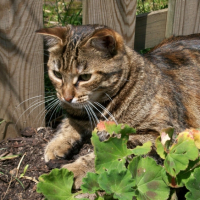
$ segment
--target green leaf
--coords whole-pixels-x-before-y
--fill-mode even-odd
[[[99,184],[102,189],[104,189],[107,194],[113,194],[114,199],[125,200],[132,200],[132,199],[135,194],[133,188],[132,190],[133,185],[134,187],[133,182],[130,171],[125,170],[127,171],[119,171],[115,169],[108,172],[106,171],[99,175]]]
[[[88,193],[92,194],[96,192],[96,191],[102,189],[99,187],[98,178],[99,175],[94,173],[88,172],[86,177],[84,178],[83,178],[82,182],[83,180],[83,185],[82,183],[81,188],[83,192],[84,193]]]
[[[164,148],[167,153],[169,149],[172,142],[172,138],[174,133],[174,128],[168,127],[170,128],[162,129],[160,133],[161,137],[161,143],[164,147]]]
[[[23,173],[21,174],[19,178],[23,177],[25,174],[29,166],[28,164],[27,164],[24,169]]]
[[[144,155],[150,152],[151,150],[152,145],[151,141],[149,141],[145,143],[141,146],[138,146],[134,149],[132,151],[133,154],[138,156],[139,155]]]
[[[96,200],[104,200],[104,198],[99,196],[94,199]]]
[[[113,197],[113,195],[109,195],[105,194],[106,195],[99,197],[101,196],[96,197],[95,200],[115,200]]]
[[[166,170],[172,177],[176,177],[176,176],[181,170],[185,170],[188,166],[189,162],[189,160],[196,160],[198,157],[198,151],[197,146],[196,148],[193,138],[186,132],[182,132],[184,133],[179,134],[177,138],[176,143],[172,145],[166,158],[164,162],[164,165]]]
[[[192,175],[189,180],[186,184],[186,187],[190,192],[187,193],[185,197],[186,197],[187,200],[200,200],[200,168],[196,168],[194,171],[193,177]]]
[[[177,188],[185,186],[186,183],[192,175],[194,171],[195,168],[200,165],[200,158],[196,159],[198,160],[193,161],[189,161],[189,164],[186,170],[182,171],[180,171],[180,173],[175,177],[170,176],[165,170],[163,170],[162,175],[163,175],[163,179],[168,186],[175,188]]]
[[[156,150],[159,156],[163,159],[165,159],[167,155],[167,154],[164,149],[164,147],[161,142],[161,136],[157,137],[157,138],[155,142]]]
[[[40,181],[37,185],[37,191],[38,193],[42,193],[48,200],[76,200],[75,195],[76,197],[77,193],[73,194],[71,192],[72,187],[73,183],[73,179],[74,177],[73,173],[64,168],[60,169],[54,169],[48,174],[44,174],[39,177],[39,181]],[[82,198],[82,200],[86,200],[86,198]]]
[[[113,197],[113,195],[104,194],[106,195],[103,196],[104,200],[115,200]]]
[[[168,198],[170,192],[169,188],[165,183],[162,178],[162,176],[161,172],[163,168],[160,166],[156,164],[155,160],[152,160],[154,159],[148,157],[144,158],[143,158],[139,156],[133,158],[128,167],[128,168],[132,175],[133,180],[134,178],[134,183],[135,193],[137,196],[137,200],[147,200],[145,199],[154,200],[164,200]]]
[[[116,125],[115,122],[111,121],[101,121],[97,124],[97,128],[96,132],[97,130],[100,131],[105,131],[109,133],[110,135],[114,133],[117,134],[128,135],[126,134],[136,133],[136,130],[125,124],[126,125],[120,124]]]
[[[0,119],[0,126],[5,120],[4,119]]]
[[[116,169],[116,168],[120,171],[124,169],[126,169],[125,166],[126,158],[127,156],[132,154],[132,150],[128,149],[127,150],[127,145],[126,145],[128,140],[128,136],[123,138],[119,138],[115,137],[116,138],[110,137],[107,141],[103,142],[100,142],[98,136],[93,132],[91,140],[94,147],[94,151],[96,156],[95,159],[95,168],[97,173],[100,173],[106,170]]]

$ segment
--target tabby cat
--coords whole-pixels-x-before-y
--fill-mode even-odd
[[[50,141],[45,150],[45,162],[57,158],[68,158],[72,152],[76,151],[81,144],[91,135],[91,132],[100,120],[109,120],[118,123],[125,123],[137,129],[137,134],[129,138],[132,140],[138,140],[142,143],[148,140],[154,141],[161,129],[171,126],[178,132],[190,127],[200,128],[200,34],[187,36],[173,37],[165,41],[153,49],[147,54],[143,56],[126,46],[121,35],[106,26],[98,25],[94,25],[76,26],[68,25],[65,27],[59,27],[42,29],[37,32],[46,36],[50,54],[48,62],[48,74],[56,90],[59,99],[64,109],[66,109],[68,116],[62,123],[58,129],[55,137]],[[63,166],[74,172],[76,180],[75,187],[79,187],[83,176],[88,171],[93,171],[94,167],[94,154],[92,153],[78,159],[74,163]]]

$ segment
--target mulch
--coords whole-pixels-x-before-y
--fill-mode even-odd
[[[52,139],[55,132],[56,131],[49,127],[44,127],[36,129],[27,128],[22,131],[22,137],[9,139],[0,142],[0,200],[40,200],[44,199],[43,195],[36,192],[37,186],[38,177],[45,173],[49,173],[52,168],[60,168],[64,164],[70,163],[82,155],[86,155],[89,151],[93,150],[93,146],[89,143],[84,144],[79,153],[80,154],[75,155],[69,160],[55,160],[45,164],[44,157],[44,148],[48,142]],[[23,178],[18,177],[24,172],[24,168],[28,165],[28,168]]]

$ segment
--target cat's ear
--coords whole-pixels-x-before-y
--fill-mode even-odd
[[[65,43],[66,37],[68,31],[67,27],[56,27],[52,28],[44,28],[36,31],[36,33],[44,35],[47,41],[47,45],[49,46],[53,46],[59,44],[59,45],[63,45]]]
[[[105,52],[109,52],[111,55],[115,55],[117,51],[122,49],[123,47],[123,38],[118,33],[113,30],[108,28],[103,28],[105,29],[96,30],[89,40],[88,41],[86,45],[88,46],[89,45],[93,47],[97,50]]]

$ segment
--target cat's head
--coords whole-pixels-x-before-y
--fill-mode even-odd
[[[50,54],[48,64],[48,74],[57,92],[58,97],[65,107],[71,107],[78,108],[88,104],[88,102],[97,102],[101,103],[109,100],[116,94],[123,83],[123,77],[126,72],[124,65],[125,46],[122,37],[115,31],[105,26],[95,25],[75,26],[69,25],[65,27],[44,28],[36,32],[46,36]]]

